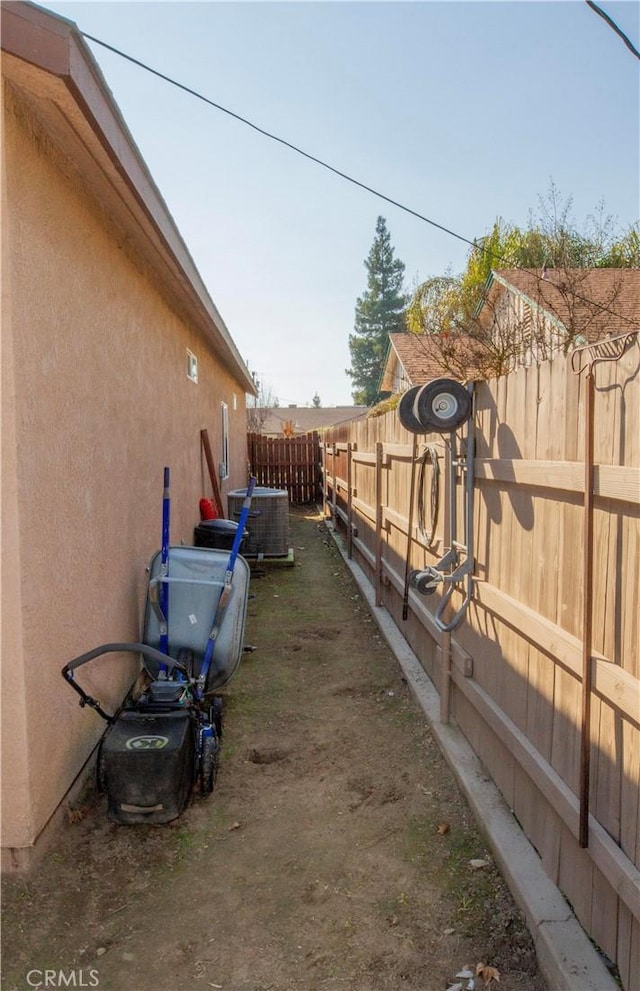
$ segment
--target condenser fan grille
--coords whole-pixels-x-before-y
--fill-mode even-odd
[[[287,490],[280,490],[263,487],[256,487],[253,492],[249,517],[247,521],[248,536],[242,552],[246,556],[287,556],[289,548],[289,499]],[[228,511],[230,520],[238,520],[242,509],[242,505],[247,493],[245,489],[228,492]]]

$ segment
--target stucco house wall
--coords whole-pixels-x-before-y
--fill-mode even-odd
[[[212,494],[200,446],[200,429],[208,428],[216,464],[222,459],[222,402],[229,408],[229,476],[221,484],[224,505],[226,490],[247,484],[245,392],[253,392],[252,381],[212,303],[206,295],[168,213],[140,160],[138,178],[116,161],[112,149],[104,161],[104,135],[97,134],[95,120],[83,131],[86,111],[69,85],[58,93],[47,68],[3,56],[2,265],[2,842],[4,869],[23,869],[105,728],[97,714],[82,708],[59,674],[65,661],[101,642],[138,640],[145,592],[145,567],[160,544],[163,467],[171,467],[172,542],[191,542],[200,496]],[[112,656],[83,670],[83,683],[106,707],[119,703],[134,675],[136,661]],[[64,36],[75,60],[80,55],[103,86],[89,52],[68,23],[29,8],[18,32],[47,28]],[[68,130],[57,127],[61,112],[85,140],[75,149]],[[198,383],[187,377],[187,348],[198,358]],[[99,97],[116,124],[123,125],[104,88]],[[5,7],[23,14],[28,5],[7,3],[3,7],[3,49]]]

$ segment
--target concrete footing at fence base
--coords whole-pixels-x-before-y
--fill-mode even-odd
[[[347,557],[342,541],[329,524],[335,542],[370,608],[371,612],[425,715],[435,738],[474,814],[486,835],[495,858],[516,902],[525,915],[535,946],[540,969],[551,991],[619,991],[619,987],[559,890],[544,872],[538,855],[523,833],[499,792],[461,732],[454,724],[445,724],[440,721],[440,698],[430,678],[384,607],[376,607],[372,586],[362,569]]]

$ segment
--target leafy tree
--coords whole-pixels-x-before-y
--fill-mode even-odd
[[[555,275],[553,281],[562,299],[564,339],[555,344],[566,351],[585,337],[600,308],[587,306],[588,293],[584,288],[589,269],[635,267],[640,264],[640,233],[637,224],[621,237],[616,231],[612,218],[605,215],[602,203],[580,229],[573,219],[571,196],[563,202],[553,181],[546,196],[539,198],[539,217],[530,216],[526,230],[497,219],[488,235],[478,240],[470,252],[464,272],[458,278],[440,277],[429,279],[415,290],[407,309],[407,326],[412,333],[429,335],[429,354],[441,364],[443,371],[462,379],[474,373],[488,377],[504,374],[512,368],[523,350],[529,347],[543,354],[548,343],[545,324],[529,320],[521,326],[513,323],[508,327],[491,313],[485,290],[492,269],[532,269],[542,274],[553,269]],[[615,283],[603,305],[613,308],[620,289]],[[542,279],[539,284],[540,302],[548,308]],[[484,320],[477,319],[481,302],[484,306]]]
[[[616,268],[640,268],[640,224],[637,223],[631,227],[621,239],[610,246],[599,262],[597,267]]]
[[[319,394],[316,392],[312,400],[312,404],[313,408],[320,408],[321,406],[321,400]]]
[[[404,263],[395,257],[385,219],[379,215],[377,219],[375,238],[367,258],[364,263],[368,274],[366,291],[356,302],[354,333],[348,337],[352,364],[346,373],[352,378],[355,388],[352,394],[356,404],[372,405],[378,397],[378,387],[385,357],[388,349],[388,334],[405,330],[404,317],[406,298],[403,292]]]

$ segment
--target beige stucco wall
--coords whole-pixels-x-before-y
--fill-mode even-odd
[[[145,566],[160,543],[163,466],[171,466],[172,541],[191,541],[200,495],[211,495],[200,449],[200,429],[208,428],[216,465],[221,457],[220,401],[229,404],[230,474],[222,493],[246,484],[246,427],[244,387],[210,354],[209,345],[174,312],[150,274],[129,257],[126,240],[81,187],[65,174],[64,160],[39,131],[37,121],[13,96],[7,101],[3,169],[2,491],[3,847],[28,847],[35,841],[89,755],[105,725],[95,713],[78,707],[76,695],[63,683],[59,670],[68,659],[102,642],[138,639],[145,586]],[[83,684],[106,705],[119,702],[130,679],[134,661],[115,658],[83,668]],[[186,348],[198,355],[200,380],[196,386],[186,376]]]

